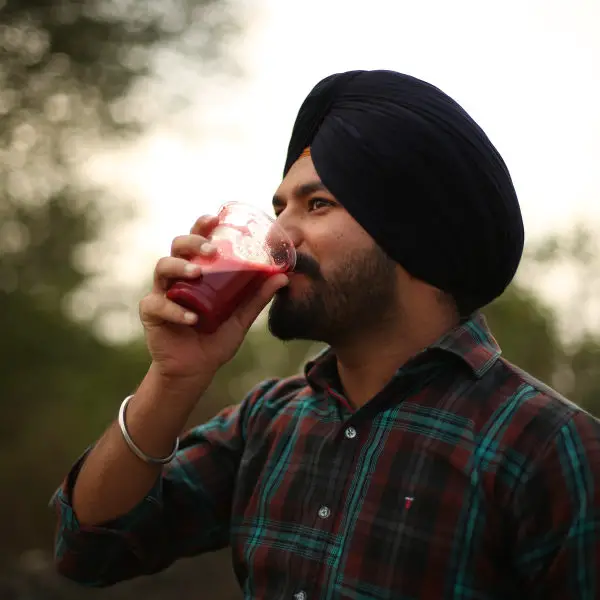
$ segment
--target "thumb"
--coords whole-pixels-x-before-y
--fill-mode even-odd
[[[277,291],[287,285],[289,281],[288,277],[284,274],[278,274],[268,278],[255,294],[236,310],[233,317],[236,318],[246,332],[271,300]]]

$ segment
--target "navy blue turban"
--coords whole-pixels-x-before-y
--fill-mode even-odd
[[[462,314],[468,314],[490,302],[501,294],[514,277],[523,252],[524,232],[519,204],[507,166],[484,132],[456,102],[437,88],[413,77],[390,71],[353,71],[329,76],[316,85],[302,104],[293,129],[284,171],[284,176],[308,146],[317,172],[326,187],[390,257],[415,277],[451,294]]]

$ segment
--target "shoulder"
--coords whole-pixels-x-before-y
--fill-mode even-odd
[[[514,364],[503,359],[498,361],[511,380],[516,393],[521,393],[525,395],[524,408],[538,416],[542,420],[551,421],[558,429],[572,418],[583,421],[588,421],[592,424],[599,424],[598,419],[551,387]]]
[[[306,379],[302,374],[283,378],[272,378],[262,381],[249,392],[242,404],[246,429],[254,427],[258,423],[263,426],[266,421],[271,421],[281,414],[295,409],[313,396],[312,388],[308,384]]]
[[[548,385],[510,362],[500,358],[488,375],[498,383],[497,402],[492,403],[494,410],[492,421],[498,418],[500,414],[505,414],[507,421],[505,436],[506,445],[518,448],[520,452],[534,459],[542,457],[556,444],[570,436],[581,445],[580,450],[586,447],[592,448],[600,447],[600,421],[595,417]]]
[[[527,382],[536,388],[537,394],[529,401],[532,415],[529,422],[528,429],[524,429],[516,446],[517,451],[526,451],[531,459],[524,464],[516,494],[517,505],[533,507],[538,517],[552,505],[555,517],[559,509],[565,514],[571,511],[590,510],[597,516],[600,506],[600,420],[548,387],[534,380]],[[552,518],[548,516],[549,523]]]

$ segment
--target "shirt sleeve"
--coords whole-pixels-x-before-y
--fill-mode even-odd
[[[560,429],[532,470],[530,475],[518,491],[516,498],[518,521],[516,563],[527,589],[526,597],[531,599],[558,600],[594,600],[600,597],[600,507],[600,422],[583,412],[577,412]]]
[[[58,516],[54,551],[57,570],[64,576],[85,586],[102,587],[140,575],[152,574],[165,568],[178,558],[226,547],[229,542],[230,516],[235,480],[244,448],[248,421],[257,410],[265,393],[272,387],[276,380],[269,380],[256,387],[240,405],[227,408],[206,424],[194,428],[183,436],[175,459],[165,467],[149,494],[130,512],[112,521],[93,527],[80,525],[72,507],[71,493],[87,452],[77,461],[51,500]]]

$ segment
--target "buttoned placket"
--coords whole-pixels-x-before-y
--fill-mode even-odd
[[[343,414],[350,405],[346,400],[344,405],[340,406],[342,398],[339,394],[328,388],[327,401],[337,404],[336,409],[341,409],[341,418],[346,417],[332,433],[327,442],[328,446],[325,458],[337,472],[336,466],[341,468],[342,472],[352,462],[359,442],[357,429],[355,425],[348,425],[348,421],[354,417],[355,413]],[[324,530],[331,530],[334,526],[336,519],[335,511],[340,510],[343,505],[343,497],[346,490],[334,489],[329,489],[322,498],[316,498],[316,518],[315,527]],[[336,473],[331,476],[335,477]]]
[[[327,440],[327,449],[322,458],[325,463],[331,465],[333,479],[338,471],[347,472],[351,467],[359,440],[357,426],[347,424],[354,414],[346,415],[346,419],[337,424]],[[340,517],[337,513],[342,510],[345,503],[346,490],[333,487],[325,491],[321,499],[317,493],[315,499],[315,519],[313,528],[332,533]],[[308,600],[311,587],[314,582],[307,581],[304,585],[300,584],[300,589],[294,593],[293,599]],[[329,396],[328,402],[338,402],[337,398]],[[328,551],[324,549],[324,555]]]

